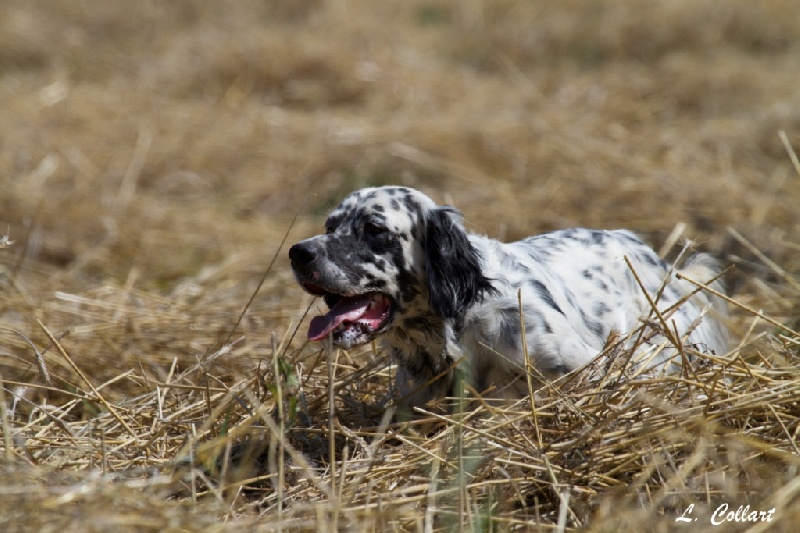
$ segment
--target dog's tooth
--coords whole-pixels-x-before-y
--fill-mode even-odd
[[[379,294],[375,294],[372,298],[370,302],[368,307],[370,310],[375,308],[375,307],[381,303],[381,299],[380,301],[381,295]]]

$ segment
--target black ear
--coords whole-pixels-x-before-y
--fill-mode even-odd
[[[460,223],[460,214],[453,207],[436,207],[428,213],[426,220],[426,231],[424,247],[426,260],[426,274],[429,293],[429,304],[435,313],[445,319],[454,319],[461,315],[465,309],[482,300],[485,292],[496,292],[490,280],[483,275],[478,251],[473,247]]]

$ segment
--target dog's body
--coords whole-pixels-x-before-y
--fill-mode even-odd
[[[534,383],[541,383],[541,377],[554,379],[584,365],[601,352],[611,332],[626,333],[636,328],[652,309],[624,258],[628,259],[651,298],[661,293],[656,307],[668,313],[668,325],[699,351],[720,354],[727,352],[725,327],[705,313],[712,305],[722,312],[723,303],[700,292],[674,309],[667,311],[695,288],[675,277],[675,271],[630,231],[563,230],[508,243],[464,232],[459,213],[449,206],[439,206],[419,191],[401,187],[364,188],[351,194],[328,217],[325,234],[302,241],[290,249],[292,265],[299,282],[312,294],[323,296],[331,311],[312,320],[308,336],[315,341],[333,334],[333,343],[346,348],[369,341],[380,334],[398,366],[398,387],[407,404],[418,405],[451,392],[454,360],[466,356],[474,387],[492,396],[512,398],[528,393],[522,330],[523,322],[530,364],[535,368]],[[706,283],[717,274],[714,260],[700,253],[690,258],[681,272],[691,279]],[[661,350],[649,363],[664,366],[675,350]],[[663,339],[655,336],[651,346]]]

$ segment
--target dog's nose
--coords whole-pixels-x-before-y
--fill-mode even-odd
[[[315,259],[317,255],[316,251],[310,243],[302,242],[292,246],[289,251],[289,257],[292,264],[294,267],[307,265]]]

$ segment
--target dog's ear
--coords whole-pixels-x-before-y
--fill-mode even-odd
[[[432,209],[427,215],[424,247],[426,263],[426,275],[429,294],[429,304],[435,313],[445,319],[455,319],[474,303],[481,301],[485,292],[496,292],[490,280],[483,275],[480,255],[470,242],[460,220],[460,213],[454,208],[445,206]]]

